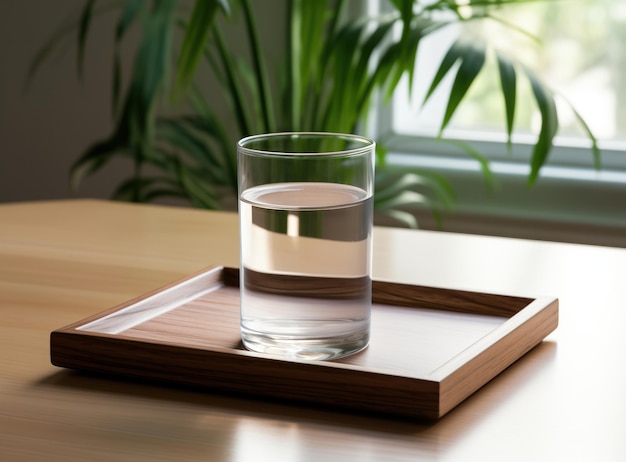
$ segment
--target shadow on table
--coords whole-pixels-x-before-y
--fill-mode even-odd
[[[431,441],[441,441],[448,445],[487,416],[494,409],[507,400],[514,400],[526,383],[551,366],[557,354],[557,343],[546,340],[538,345],[495,378],[438,421],[434,422],[404,419],[376,414],[334,410],[330,408],[283,401],[262,399],[187,386],[164,384],[158,382],[62,369],[34,383],[34,387],[46,387],[72,389],[102,394],[114,394],[147,399],[184,403],[234,415],[278,421],[331,426],[398,435],[427,438]]]

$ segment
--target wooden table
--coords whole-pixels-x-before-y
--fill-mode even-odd
[[[422,460],[459,461],[626,460],[624,425],[626,406],[626,250],[621,249],[385,228],[375,229],[374,277],[402,282],[519,295],[548,295],[560,298],[560,326],[545,341],[437,423],[425,424],[252,399],[84,374],[56,368],[49,363],[49,332],[213,264],[238,265],[237,217],[233,214],[176,208],[81,200],[0,205],[0,461],[241,461]]]

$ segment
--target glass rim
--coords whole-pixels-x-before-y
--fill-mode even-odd
[[[375,150],[376,144],[374,140],[361,135],[332,132],[298,131],[293,132],[282,132],[258,134],[245,137],[241,139],[237,142],[238,151],[250,155],[285,157],[311,157],[315,156],[332,157],[348,157],[362,154],[371,150]],[[270,150],[250,148],[246,146],[246,144],[267,139],[295,138],[304,137],[325,139],[343,139],[363,143],[363,146],[342,150],[315,151],[309,152],[290,152],[283,150]]]

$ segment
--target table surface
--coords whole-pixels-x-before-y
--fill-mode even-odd
[[[7,461],[241,461],[422,460],[459,461],[626,460],[626,447],[623,425],[626,408],[626,334],[626,250],[612,248],[377,227],[374,233],[374,277],[408,283],[527,296],[550,295],[560,299],[560,325],[551,336],[441,420],[431,424],[340,412],[93,375],[56,368],[49,363],[49,332],[213,264],[238,266],[238,227],[236,214],[172,207],[139,205],[90,200],[0,204],[0,460]]]

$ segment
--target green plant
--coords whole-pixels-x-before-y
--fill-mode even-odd
[[[362,132],[375,95],[388,100],[404,74],[413,75],[417,50],[424,37],[453,23],[493,19],[492,12],[503,5],[534,0],[389,0],[388,12],[372,18],[349,9],[364,3],[341,0],[292,0],[255,2],[255,8],[279,7],[286,17],[286,35],[278,63],[267,64],[270,50],[260,39],[258,21],[249,0],[196,0],[193,5],[177,0],[129,0],[113,3],[87,0],[80,14],[61,28],[33,61],[31,76],[56,46],[78,30],[78,68],[80,73],[92,20],[100,14],[117,14],[112,95],[115,125],[113,133],[89,147],[71,168],[71,181],[75,187],[106,164],[119,157],[131,158],[133,167],[128,179],[116,187],[113,198],[143,202],[166,196],[180,197],[199,207],[220,208],[224,197],[237,195],[235,139],[259,132],[302,131]],[[422,169],[395,174],[385,169],[385,149],[379,146],[375,204],[378,211],[414,227],[415,217],[404,209],[407,205],[426,203],[435,213],[453,204],[453,191],[445,179]],[[518,78],[528,77],[542,122],[532,156],[529,184],[533,183],[547,158],[559,126],[553,93],[527,68],[496,53],[506,117],[504,127],[509,138],[513,132]],[[491,45],[480,41],[459,40],[452,45],[431,84],[427,99],[447,74],[456,73],[441,128],[442,133],[482,68]],[[119,54],[129,30],[137,25],[141,32],[130,78],[123,89]],[[245,36],[247,49],[241,52],[229,47],[225,36],[234,29]],[[223,91],[224,101],[207,101],[206,72]],[[594,157],[599,162],[597,142],[582,119],[578,118],[592,140]],[[481,162],[488,173],[488,164],[481,154],[467,146],[467,153]],[[182,40],[180,47],[175,45],[178,35]]]

